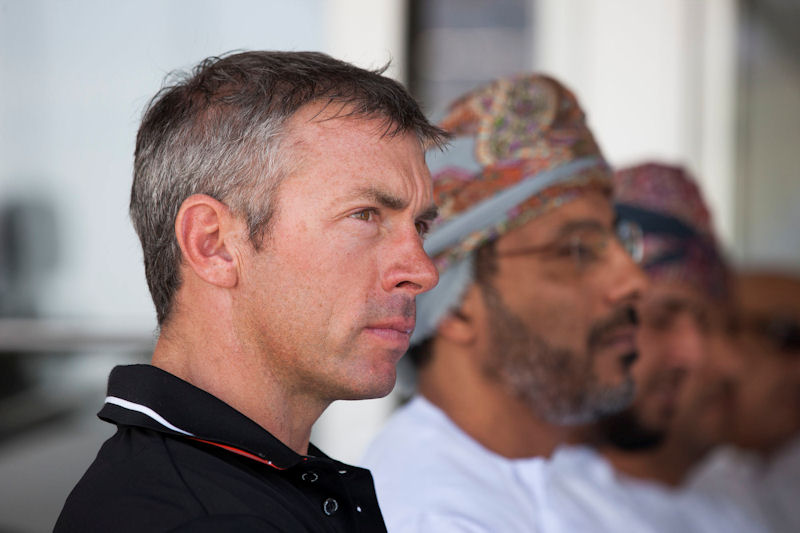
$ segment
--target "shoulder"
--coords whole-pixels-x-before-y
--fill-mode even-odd
[[[96,530],[113,531],[168,531],[191,524],[213,526],[219,520],[247,524],[275,520],[297,522],[286,509],[292,490],[286,490],[285,483],[278,475],[270,476],[270,472],[257,473],[237,464],[238,456],[231,455],[221,456],[190,441],[136,428],[122,428],[104,444],[95,460],[68,497],[55,528],[55,532]],[[249,531],[238,526],[233,529],[216,529],[221,530]]]
[[[427,486],[420,482],[424,479],[437,479],[436,490],[442,490],[449,485],[458,486],[460,477],[473,468],[467,464],[475,460],[474,455],[481,455],[478,445],[461,432],[440,410],[421,397],[417,397],[396,412],[369,446],[361,463],[372,472],[379,495],[392,487],[404,492],[413,486],[424,491]]]
[[[522,462],[509,461],[488,451],[464,433],[439,410],[422,398],[416,398],[393,416],[368,450],[363,462],[372,471],[381,508],[389,531],[530,531],[532,499],[518,477]]]
[[[88,529],[100,530],[129,531],[141,530],[166,531],[185,522],[207,515],[201,502],[188,486],[182,471],[182,463],[186,460],[180,450],[176,461],[169,438],[155,432],[138,428],[120,427],[116,434],[104,443],[95,459],[68,497],[57,522],[55,531],[84,531]]]
[[[643,502],[633,502],[630,497],[644,488],[630,485],[620,480],[609,462],[592,448],[584,446],[565,446],[556,450],[547,464],[543,490],[544,498],[542,503],[543,515],[541,519],[546,531],[615,531],[636,530],[644,533],[653,530],[647,523],[640,523],[635,508],[641,508]]]
[[[419,458],[427,458],[434,454],[444,454],[447,446],[445,437],[453,431],[447,426],[451,424],[444,414],[422,397],[416,397],[394,413],[367,449],[363,463],[373,471],[389,468],[398,461],[398,456],[403,456],[402,463],[408,463],[408,457]]]

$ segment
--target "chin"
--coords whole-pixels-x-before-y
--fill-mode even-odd
[[[347,397],[339,398],[345,400],[359,400],[381,398],[387,396],[394,388],[396,380],[396,369],[392,366],[391,371],[377,372],[373,371],[364,379],[358,383],[351,383],[346,393]]]

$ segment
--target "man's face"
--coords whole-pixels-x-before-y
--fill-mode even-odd
[[[739,278],[737,285],[740,330],[739,341],[743,370],[743,377],[737,398],[736,439],[740,445],[769,453],[777,449],[800,432],[800,347],[797,336],[800,323],[800,281],[786,277],[771,275],[744,275]]]
[[[687,411],[686,417],[703,417],[708,426],[722,423],[725,404],[722,400],[727,398],[727,371],[717,362],[726,360],[723,325],[724,309],[703,294],[700,290],[685,282],[654,280],[639,304],[640,325],[637,335],[639,358],[632,370],[637,387],[634,403],[623,412],[601,423],[602,433],[614,445],[623,449],[645,449],[659,444],[670,429],[679,411]]]
[[[235,322],[238,335],[264,356],[260,371],[269,373],[292,393],[308,395],[322,402],[387,395],[395,383],[395,365],[407,348],[415,319],[415,296],[432,288],[439,279],[435,268],[423,251],[421,234],[435,215],[430,177],[418,139],[410,134],[381,138],[385,122],[358,118],[331,118],[316,107],[304,109],[291,120],[284,144],[291,170],[277,193],[276,211],[263,247],[245,258],[241,286],[244,297],[237,304]]]
[[[661,433],[666,430],[675,413],[679,393],[689,372],[699,364],[707,350],[708,337],[713,309],[712,303],[688,283],[664,281],[654,281],[643,297],[639,307],[640,325],[637,338],[640,358],[632,369],[637,386],[636,397],[632,409],[639,425],[652,432]]]
[[[614,236],[614,215],[608,198],[600,192],[589,192],[510,232],[497,241],[497,271],[488,287],[482,288],[488,316],[490,340],[485,368],[488,373],[502,379],[542,417],[555,424],[582,423],[627,406],[632,394],[630,366],[635,357],[633,304],[646,284],[644,276]],[[597,235],[607,235],[606,246],[597,248],[585,244],[598,242]],[[539,249],[538,253],[515,253],[526,249]]]
[[[704,354],[698,365],[689,372],[678,396],[675,412],[668,431],[668,437],[689,452],[699,456],[729,438],[735,416],[734,401],[741,375],[741,369],[732,336],[724,327],[719,326],[712,321],[704,343]]]

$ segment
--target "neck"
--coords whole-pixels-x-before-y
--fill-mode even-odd
[[[328,405],[299,391],[288,390],[281,385],[285,382],[271,370],[268,356],[237,341],[233,324],[220,319],[220,315],[209,316],[175,317],[163,328],[153,354],[152,364],[176,376],[213,395],[254,421],[298,454],[306,456],[312,425]]]
[[[691,446],[686,446],[674,439],[669,439],[653,449],[638,451],[629,451],[607,446],[600,448],[600,452],[606,457],[616,470],[631,477],[658,482],[673,487],[677,487],[683,484],[693,468],[705,456],[704,452],[693,450]]]
[[[565,428],[545,422],[525,403],[508,392],[503,385],[468,364],[463,363],[469,359],[459,356],[449,357],[436,355],[419,374],[419,392],[439,408],[468,435],[490,451],[510,459],[549,456],[559,444],[564,442],[566,435]]]

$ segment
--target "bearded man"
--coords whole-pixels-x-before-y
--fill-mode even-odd
[[[631,407],[575,432],[571,440],[582,445],[559,448],[549,465],[546,487],[552,520],[545,529],[546,533],[581,531],[606,532],[627,531],[666,532],[764,531],[761,515],[749,513],[722,496],[691,489],[690,476],[712,449],[727,438],[734,419],[734,400],[740,367],[732,336],[729,277],[727,267],[713,231],[711,217],[696,183],[683,168],[657,163],[647,163],[617,171],[614,184],[615,206],[620,220],[636,223],[643,231],[643,267],[652,283],[639,303],[638,360],[632,371],[638,389]]]
[[[418,298],[418,319],[411,354],[418,368],[419,393],[391,419],[368,451],[365,461],[374,473],[380,503],[390,531],[533,531],[538,527],[537,490],[544,459],[564,438],[567,425],[587,422],[627,406],[633,393],[630,367],[636,357],[634,305],[647,282],[628,251],[636,252],[639,234],[633,226],[616,227],[611,201],[612,175],[572,93],[554,79],[539,75],[523,75],[494,81],[456,100],[440,125],[458,137],[451,152],[458,155],[467,143],[475,158],[469,165],[448,166],[434,176],[434,198],[441,211],[425,247],[437,266],[441,283],[431,292]]]

